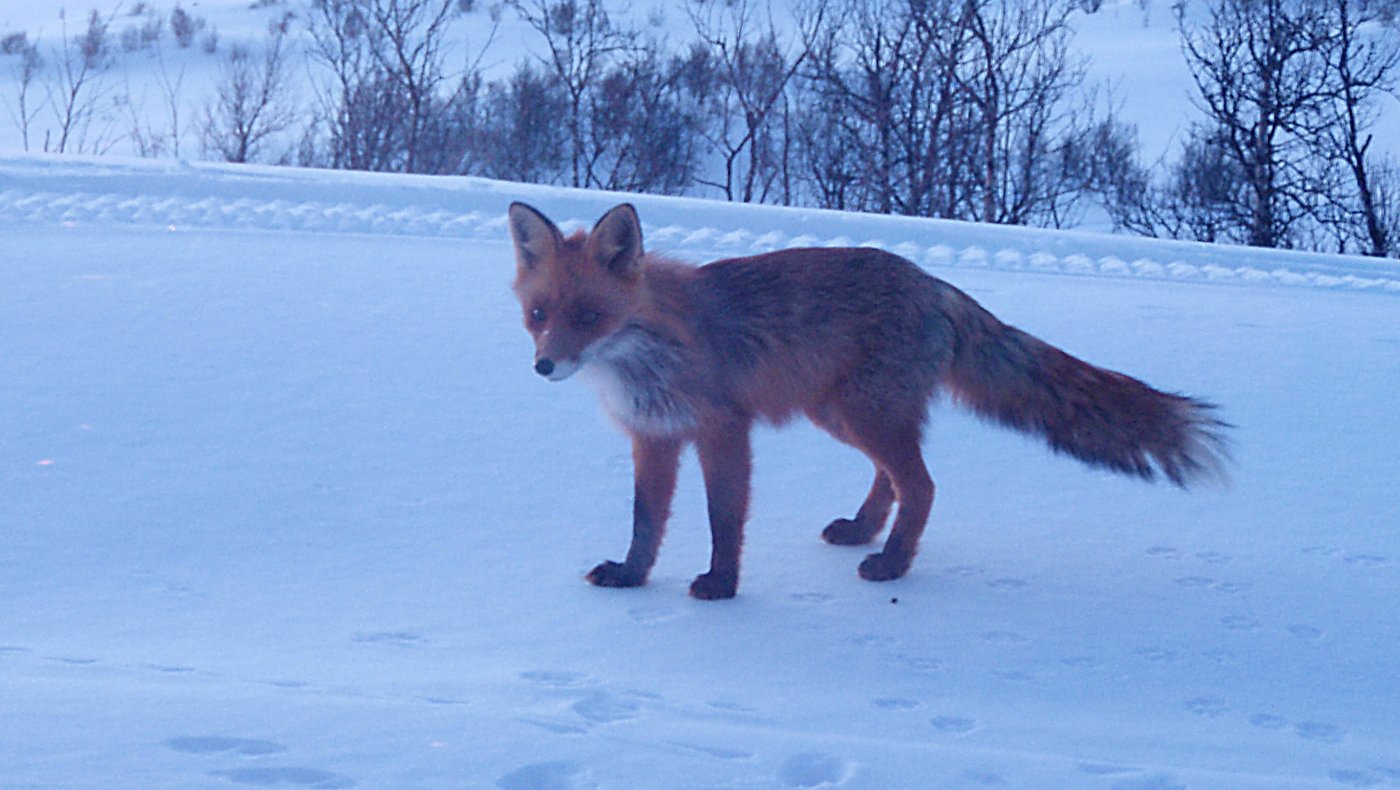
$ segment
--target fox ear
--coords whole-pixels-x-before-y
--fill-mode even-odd
[[[534,268],[540,261],[555,256],[562,244],[562,234],[552,222],[537,210],[523,203],[513,202],[509,209],[509,223],[517,260],[517,266],[520,271],[527,271]]]
[[[641,229],[636,211],[631,204],[621,204],[608,211],[597,223],[588,237],[587,248],[588,256],[619,277],[630,278],[640,269],[643,254]]]

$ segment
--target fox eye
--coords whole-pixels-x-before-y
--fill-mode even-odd
[[[539,324],[543,323],[546,319],[546,311],[542,308],[536,307],[531,310],[529,314],[529,318],[532,323]]]
[[[599,311],[588,309],[584,309],[578,314],[577,319],[578,325],[586,327],[591,326],[597,323],[601,317]]]

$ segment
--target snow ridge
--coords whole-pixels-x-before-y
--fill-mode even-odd
[[[643,224],[649,246],[702,259],[740,256],[799,246],[878,246],[931,268],[964,268],[1094,277],[1184,281],[1215,284],[1271,285],[1400,294],[1400,263],[1352,257],[1301,254],[1101,235],[944,222],[934,230],[956,229],[957,233],[930,233],[914,219],[888,218],[893,235],[938,235],[936,244],[812,232],[810,225],[828,225],[818,213],[760,207],[724,212],[725,204],[712,204],[703,212],[686,210],[704,202],[633,196],[611,196],[648,203],[642,216],[676,214],[713,222]],[[315,195],[344,191],[348,200],[307,199],[307,172],[286,180],[284,193],[264,182],[256,189],[240,190],[231,172],[198,170],[188,174],[161,174],[156,180],[134,166],[130,178],[102,183],[123,191],[51,190],[0,186],[0,223],[157,225],[173,230],[222,228],[498,240],[507,238],[505,208],[510,190],[528,193],[538,187],[493,184],[476,179],[428,181],[436,188],[423,191],[424,179],[403,178],[401,183],[415,188],[398,204],[352,199],[377,192],[402,194],[392,177],[326,179]],[[739,218],[748,223],[804,216],[796,229],[776,228],[721,227]],[[556,218],[564,229],[591,227],[591,219],[570,216]],[[601,193],[575,193],[587,196],[587,208],[610,197]],[[479,204],[464,211],[463,201]],[[337,190],[343,184],[358,189]]]

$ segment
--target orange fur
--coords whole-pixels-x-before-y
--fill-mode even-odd
[[[692,595],[708,599],[734,596],[749,493],[751,426],[755,420],[778,424],[800,413],[872,459],[877,474],[855,518],[834,520],[822,534],[828,542],[853,546],[876,538],[896,502],[899,506],[883,550],[862,561],[860,576],[875,581],[898,578],[909,570],[932,505],[935,488],[922,459],[920,441],[929,401],[944,388],[984,417],[1045,437],[1052,447],[1092,464],[1151,479],[1157,470],[1179,485],[1219,469],[1223,444],[1209,403],[1161,392],[1123,374],[1094,367],[1000,322],[967,295],[899,257],[877,249],[796,249],[690,267],[644,253],[636,210],[624,203],[605,214],[591,231],[566,237],[541,213],[520,203],[511,205],[510,222],[517,258],[516,290],[536,346],[536,371],[556,381],[581,372],[598,387],[605,407],[632,437],[636,479],[633,541],[625,561],[601,563],[587,577],[598,586],[633,586],[645,583],[664,532],[681,449],[694,443],[705,478],[713,543],[710,570],[691,585]]]

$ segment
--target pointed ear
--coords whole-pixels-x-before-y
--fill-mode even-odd
[[[630,278],[640,270],[643,252],[641,230],[637,213],[631,204],[621,204],[607,212],[597,223],[589,235],[587,245],[587,255],[606,269],[621,277]]]
[[[509,224],[516,254],[518,271],[532,270],[540,261],[557,255],[562,243],[562,234],[554,224],[540,212],[524,203],[514,202],[509,207]]]

